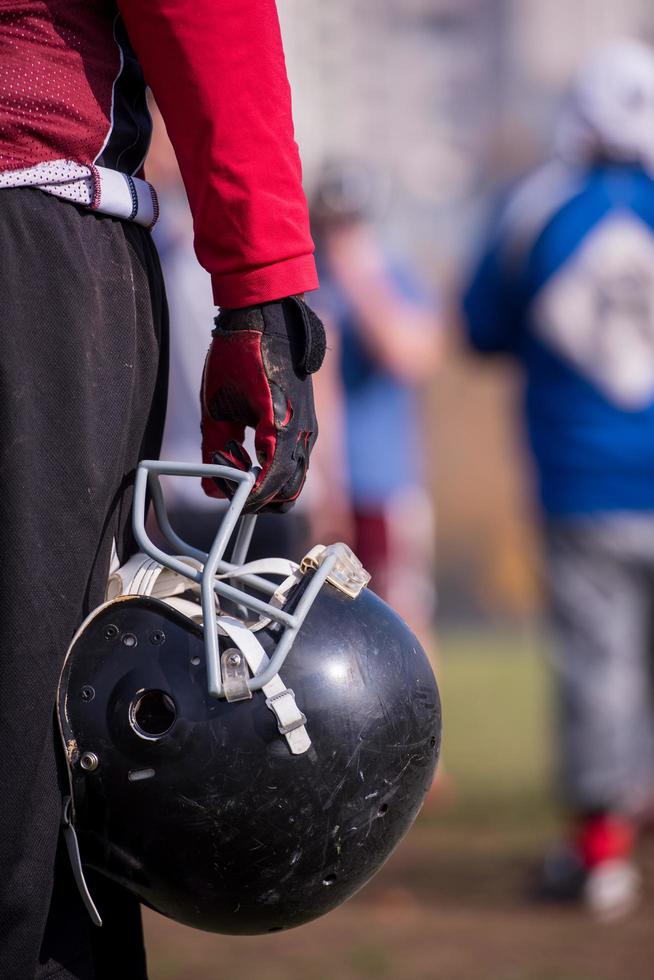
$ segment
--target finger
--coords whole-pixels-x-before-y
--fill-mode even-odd
[[[234,468],[243,471],[249,470],[253,464],[249,455],[242,445],[236,440],[230,440],[222,449],[210,452],[203,457],[205,462]],[[205,477],[202,481],[203,490],[208,496],[232,498],[236,484],[226,479],[218,477]]]
[[[315,439],[312,433],[302,431],[295,436],[295,448],[289,452],[288,441],[277,446],[275,457],[268,471],[261,476],[248,501],[248,508],[253,512],[284,512],[290,509],[301,492],[306,479],[310,452]]]

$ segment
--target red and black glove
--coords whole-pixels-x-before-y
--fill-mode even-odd
[[[252,465],[243,443],[246,426],[254,429],[256,452],[261,471],[245,508],[246,512],[273,511],[282,512],[289,509],[299,494],[305,481],[310,454],[318,434],[311,376],[322,364],[326,345],[323,325],[314,312],[298,296],[240,309],[222,310],[216,319],[212,343],[205,362],[202,385],[202,449],[204,462],[246,469]],[[232,496],[234,484],[208,478],[203,481],[204,492],[211,496]]]

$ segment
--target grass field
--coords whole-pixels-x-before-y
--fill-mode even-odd
[[[444,639],[439,680],[444,704],[444,757],[450,784],[443,805],[424,814],[380,874],[345,906],[309,926],[274,936],[245,938],[211,936],[177,926],[149,912],[145,918],[152,980],[431,980],[651,980],[654,976],[654,901],[646,894],[642,908],[623,921],[607,926],[592,922],[581,910],[537,908],[526,899],[529,872],[557,825],[548,790],[550,764],[546,670],[537,642],[528,636],[507,638],[456,635]],[[654,850],[648,846],[642,855],[646,876],[654,884]]]

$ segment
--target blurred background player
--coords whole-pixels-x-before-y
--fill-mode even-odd
[[[372,576],[374,590],[393,606],[429,647],[434,613],[433,516],[423,468],[424,438],[421,416],[420,386],[434,375],[441,353],[441,323],[435,298],[383,247],[373,226],[384,191],[381,180],[362,164],[342,161],[324,165],[309,203],[321,287],[311,301],[327,325],[329,352],[316,396],[321,422],[321,444],[316,453],[307,494],[315,539],[346,539]],[[335,472],[344,474],[342,480],[334,479]]]
[[[555,638],[554,669],[558,694],[562,791],[571,820],[568,840],[545,858],[542,892],[552,898],[584,898],[591,908],[605,916],[617,915],[635,903],[639,880],[632,858],[637,815],[651,798],[654,787],[654,719],[650,678],[654,587],[654,180],[654,53],[641,43],[623,41],[602,49],[581,68],[559,123],[556,158],[522,183],[509,199],[494,226],[488,248],[466,292],[464,305],[470,342],[482,354],[509,353],[520,363],[526,383],[522,409],[537,478],[550,615]]]

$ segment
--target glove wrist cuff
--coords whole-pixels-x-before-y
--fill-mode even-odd
[[[253,332],[287,341],[293,354],[294,369],[305,375],[315,373],[322,364],[326,349],[326,340],[324,328],[319,318],[300,297],[293,296],[279,300],[240,309],[222,309],[215,319],[215,327],[212,333],[214,338],[241,332]]]

